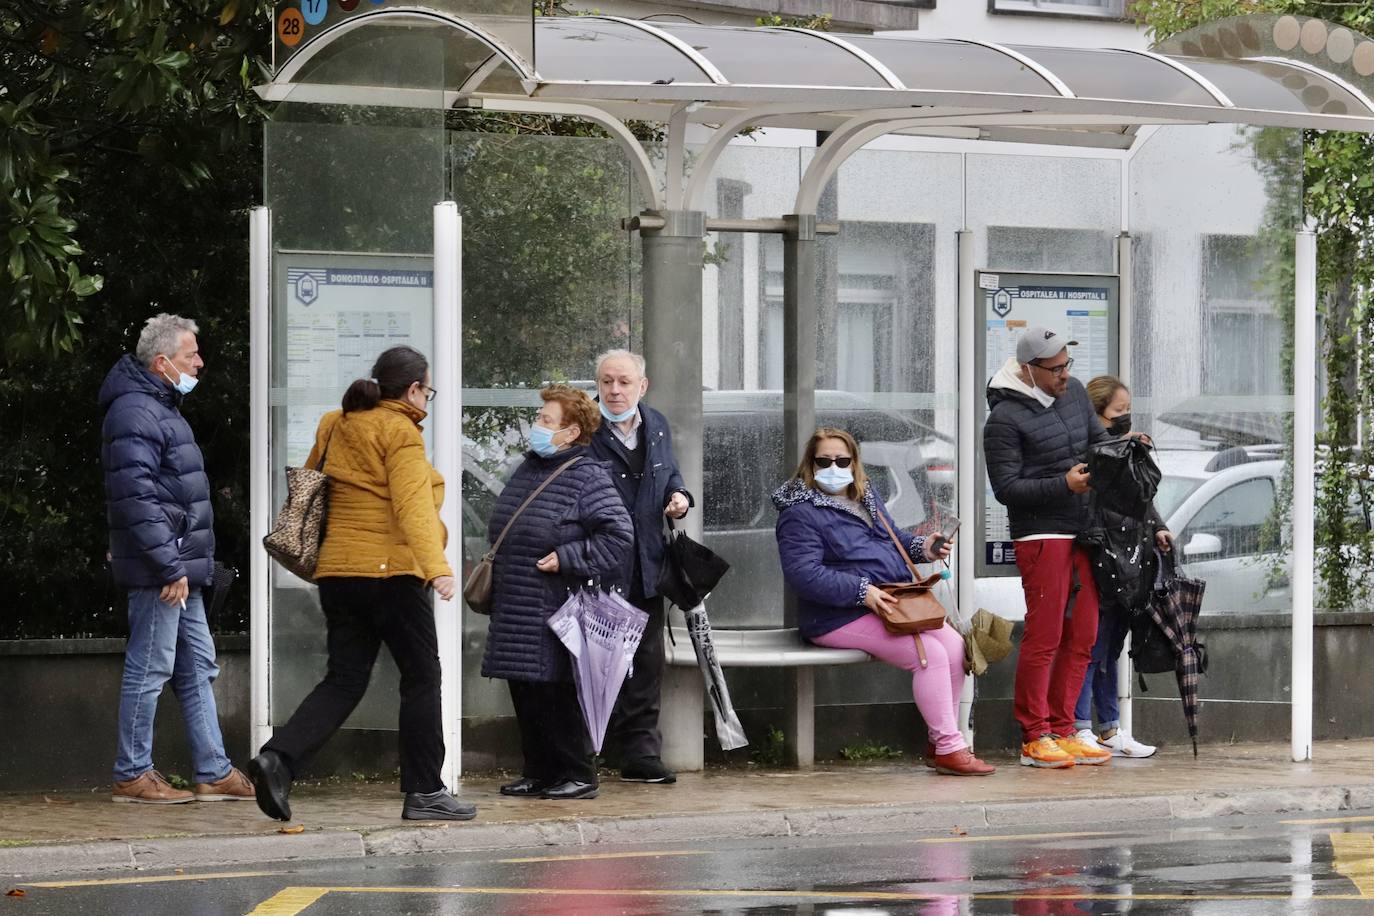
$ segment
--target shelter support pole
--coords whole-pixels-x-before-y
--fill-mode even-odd
[[[643,260],[643,352],[651,385],[646,399],[667,416],[673,433],[675,453],[686,485],[697,501],[697,508],[688,515],[683,526],[689,536],[701,540],[703,528],[704,427],[702,393],[702,282],[705,215],[702,211],[670,210],[644,213],[647,222],[659,227],[641,229]],[[665,665],[661,702],[660,724],[663,740],[662,759],[670,768],[686,771],[702,770],[704,763],[704,685],[697,667]]]
[[[1312,760],[1313,710],[1313,636],[1315,594],[1315,462],[1317,308],[1317,239],[1310,227],[1297,232],[1295,248],[1294,395],[1294,454],[1292,520],[1292,594],[1291,749],[1293,761]]]
[[[462,521],[460,514],[462,462],[460,441],[462,360],[461,349],[461,217],[456,203],[448,201],[436,204],[433,210],[433,306],[434,376],[447,391],[445,397],[436,399],[432,407],[436,469],[449,484],[449,495],[440,511],[441,520],[451,534],[444,551],[450,567],[458,574],[461,569]],[[461,774],[462,676],[462,598],[458,595],[446,602],[434,597],[434,612],[441,673],[441,710],[445,755],[441,775],[446,785],[455,786]]]
[[[270,403],[271,367],[271,302],[272,272],[271,211],[265,207],[254,207],[249,215],[250,267],[250,363],[249,388],[250,410],[250,542],[252,546],[249,581],[250,617],[250,721],[248,754],[253,755],[271,736],[270,705],[270,561],[260,544],[269,531],[272,518],[271,418]]]
[[[1119,278],[1118,330],[1118,358],[1117,375],[1128,388],[1134,385],[1131,369],[1134,349],[1133,336],[1133,284],[1132,239],[1128,232],[1123,231],[1117,238],[1117,267]],[[1133,733],[1132,667],[1129,654],[1130,636],[1128,632],[1121,655],[1117,659],[1117,675],[1120,730],[1128,734]]]
[[[977,610],[975,570],[976,518],[975,506],[977,479],[975,475],[977,435],[975,423],[978,382],[974,375],[976,365],[975,336],[974,233],[966,228],[957,232],[958,347],[958,479],[957,502],[959,518],[967,523],[962,529],[954,552],[958,581],[958,612],[962,626],[967,626]],[[959,702],[959,727],[971,749],[974,739],[972,723],[976,679],[970,676],[965,678]]]
[[[819,312],[816,289],[818,256],[815,213],[785,215],[784,251],[783,376],[784,474],[790,473],[799,464],[806,443],[816,428],[815,394],[817,371],[817,328]],[[785,760],[789,765],[806,768],[814,766],[814,673],[808,666],[785,669],[784,703]],[[797,626],[796,596],[788,588],[784,605],[784,627]]]

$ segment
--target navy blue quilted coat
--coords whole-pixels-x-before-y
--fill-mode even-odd
[[[548,475],[576,455],[582,458],[550,484],[517,519],[495,559],[493,571],[493,603],[482,670],[483,677],[542,682],[569,680],[571,672],[566,651],[545,622],[565,601],[571,584],[598,577],[604,587],[624,586],[628,579],[634,536],[630,517],[604,463],[596,460],[584,446],[574,446],[546,459],[529,452],[499,497],[489,524],[489,539],[493,543],[518,506]],[[550,574],[537,570],[536,561],[556,550],[559,559],[560,573]]]
[[[210,492],[203,456],[190,427],[179,409],[181,397],[171,386],[148,371],[132,355],[124,355],[108,373],[99,394],[99,402],[106,411],[102,429],[102,453],[112,571],[116,584],[128,588],[142,587],[159,588],[186,576],[192,589],[211,583],[215,542]]]
[[[870,517],[862,519],[844,507],[840,501],[793,478],[773,493],[772,500],[779,513],[775,528],[781,566],[787,584],[796,592],[798,603],[798,627],[803,638],[814,639],[871,613],[863,603],[871,583],[911,582],[911,572],[879,518],[881,512],[901,540],[913,562],[926,563],[924,536],[913,536],[896,525],[872,485],[866,488],[862,502]]]
[[[997,500],[1007,507],[1012,539],[1038,534],[1080,534],[1088,524],[1090,508],[1090,493],[1073,494],[1064,477],[1073,466],[1086,460],[1089,443],[1110,437],[1098,419],[1082,383],[1070,376],[1066,391],[1047,409],[1032,397],[999,384],[1000,372],[986,390],[990,411],[984,427],[983,442],[988,477]]]

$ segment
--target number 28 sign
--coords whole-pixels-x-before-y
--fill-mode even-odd
[[[291,0],[290,4],[280,5],[276,23],[277,40],[284,46],[291,49],[295,48],[304,40],[306,28],[321,25],[325,20],[332,2],[345,14],[353,12],[359,5],[360,0]],[[372,5],[381,5],[387,0],[371,0]]]

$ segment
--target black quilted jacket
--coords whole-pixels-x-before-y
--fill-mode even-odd
[[[1082,383],[1071,377],[1065,392],[1048,409],[1026,394],[998,385],[996,378],[986,391],[990,412],[983,431],[983,446],[989,479],[997,500],[1007,507],[1012,539],[1038,534],[1078,535],[1089,524],[1089,493],[1073,494],[1064,479],[1068,470],[1086,459],[1089,443],[1110,437],[1098,420]]]
[[[604,463],[596,460],[585,447],[575,446],[547,459],[529,453],[500,495],[489,524],[489,540],[494,541],[516,509],[547,476],[575,455],[582,459],[558,477],[519,516],[496,557],[493,572],[493,604],[482,670],[483,677],[542,682],[566,680],[571,676],[566,650],[545,623],[567,598],[569,585],[597,577],[604,587],[624,586],[628,579],[633,541],[631,519]],[[556,550],[561,572],[549,575],[536,569],[537,560]]]

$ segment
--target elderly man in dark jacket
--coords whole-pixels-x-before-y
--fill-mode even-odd
[[[663,666],[662,632],[665,614],[664,600],[656,587],[665,552],[664,517],[683,518],[694,503],[685,487],[672,447],[672,437],[666,417],[641,401],[649,386],[643,357],[625,350],[613,350],[599,356],[596,373],[600,412],[605,421],[592,437],[591,452],[610,464],[612,480],[632,518],[635,533],[634,564],[628,596],[631,603],[649,614],[649,622],[634,659],[633,672],[620,694],[611,728],[622,752],[621,779],[629,781],[663,784],[676,782],[676,775],[661,763],[662,739],[658,727]]]
[[[1090,444],[1109,436],[1100,423],[1082,384],[1069,375],[1071,341],[1044,327],[1030,327],[1020,337],[1015,354],[990,381],[987,394],[990,411],[983,434],[987,471],[996,499],[1006,506],[1027,605],[1024,633],[1015,677],[1014,712],[1023,733],[1021,765],[1050,768],[1107,763],[1110,753],[1076,738],[1074,709],[1097,634],[1098,598],[1087,550],[1075,541],[1088,522],[1090,482],[1084,461]]]
[[[219,671],[201,597],[202,588],[212,582],[214,542],[210,489],[201,452],[178,405],[195,386],[201,366],[194,321],[163,313],[146,321],[134,354],[122,357],[107,374],[98,398],[106,412],[102,430],[102,458],[107,504],[110,564],[115,582],[128,590],[129,633],[119,708],[118,754],[114,769],[113,801],[154,804],[253,799],[253,785],[226,757],[212,687]],[[194,792],[173,788],[152,765],[153,724],[158,697],[169,679],[183,713],[194,769]]]

